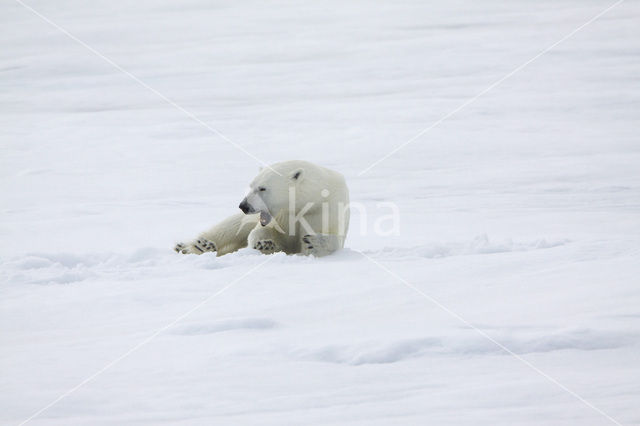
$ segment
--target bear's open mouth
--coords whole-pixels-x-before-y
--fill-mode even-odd
[[[263,226],[265,226],[271,222],[272,216],[268,213],[264,211],[260,211],[260,224]]]

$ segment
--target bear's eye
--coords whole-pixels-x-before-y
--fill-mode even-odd
[[[262,191],[266,191],[266,188],[264,187],[259,187],[258,190],[262,192]]]

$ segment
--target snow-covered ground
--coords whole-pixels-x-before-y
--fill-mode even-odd
[[[354,216],[346,250],[323,259],[281,255],[262,256],[248,249],[223,257],[177,255],[171,247],[234,212],[259,163],[14,0],[0,4],[0,186],[1,190],[0,253],[0,424],[19,424],[37,412],[28,425],[174,424],[187,425],[478,425],[550,424],[561,425],[640,424],[640,2],[626,0],[368,172],[361,171],[614,3],[605,1],[355,2],[64,1],[24,0],[38,12],[265,162],[304,158],[345,173],[353,200],[367,207],[368,220]],[[392,236],[375,235],[374,221],[389,212],[380,202],[395,202],[400,210],[400,233]]]

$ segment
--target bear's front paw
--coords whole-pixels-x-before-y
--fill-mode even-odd
[[[174,250],[179,253],[186,254],[201,254],[205,252],[216,252],[216,247],[214,243],[204,238],[201,238],[193,242],[187,244],[181,243],[176,244]]]
[[[302,239],[303,245],[303,249],[306,249],[306,251],[312,251],[314,248],[314,239],[315,239],[313,235],[305,235]]]
[[[259,240],[261,241],[257,241],[254,245],[253,248],[260,251],[261,253],[266,254],[271,254],[275,252],[276,251],[276,247],[275,243],[271,240]]]
[[[331,247],[332,241],[332,237],[327,235],[321,234],[316,234],[312,235],[304,235],[301,240],[301,253],[305,255],[313,255],[317,257],[326,256],[336,249]]]

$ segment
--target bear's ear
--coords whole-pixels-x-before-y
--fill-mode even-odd
[[[301,169],[294,170],[290,175],[291,180],[296,181],[301,181],[303,176],[303,169],[299,168]]]

